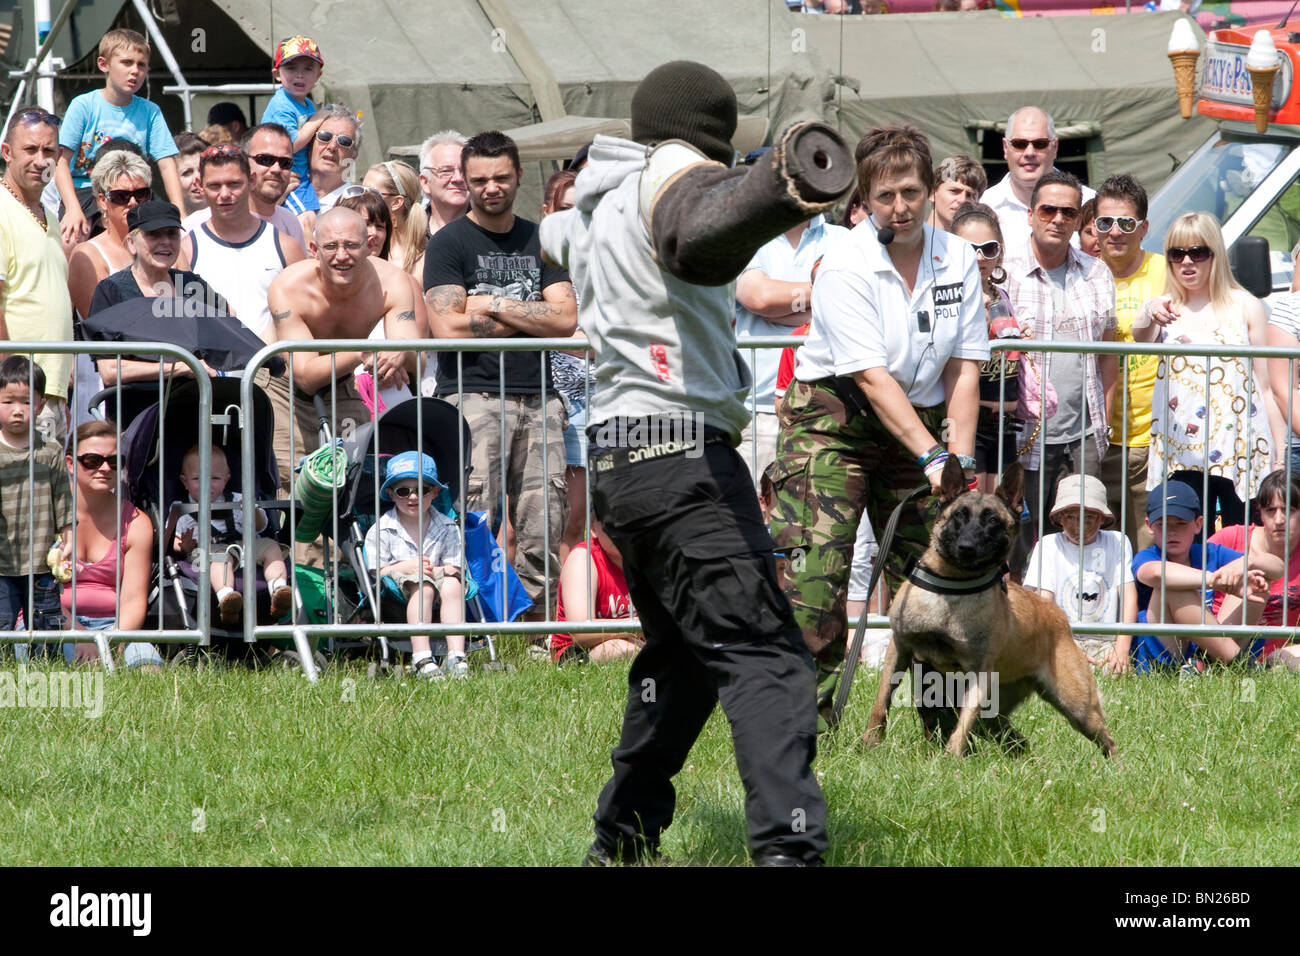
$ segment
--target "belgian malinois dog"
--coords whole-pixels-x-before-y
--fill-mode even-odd
[[[1064,715],[1074,728],[1100,746],[1109,758],[1117,748],[1105,725],[1098,690],[1087,658],[1074,642],[1066,615],[1056,604],[1006,580],[1005,564],[1018,531],[1018,506],[1024,479],[1022,468],[1014,462],[1003,476],[996,495],[969,491],[955,456],[949,459],[941,479],[941,510],[933,526],[929,546],[894,599],[890,612],[893,635],[883,667],[877,696],[862,743],[873,748],[883,740],[892,692],[915,661],[941,673],[950,687],[952,675],[963,675],[960,708],[954,724],[951,708],[919,707],[928,734],[947,733],[947,751],[962,756],[973,728],[1009,746],[1024,745],[1024,739],[1010,724],[1008,715],[1034,691]]]

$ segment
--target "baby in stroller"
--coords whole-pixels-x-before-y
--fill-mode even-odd
[[[212,514],[210,584],[217,597],[220,618],[223,625],[233,627],[239,620],[243,607],[243,596],[232,587],[242,553],[243,533],[241,495],[236,491],[225,497],[225,489],[231,477],[225,452],[215,444],[211,451],[210,493],[213,510]],[[271,616],[278,621],[292,608],[293,591],[287,582],[287,571],[280,545],[272,538],[258,538],[255,558],[268,584],[271,598]],[[173,547],[175,551],[191,556],[189,560],[197,565],[202,556],[193,554],[198,544],[197,523],[193,514],[185,513],[176,523]],[[200,488],[199,448],[196,444],[184,456],[179,478],[192,503],[197,502]],[[268,522],[267,514],[259,507],[256,516],[258,533],[264,531]],[[219,510],[217,506],[227,502],[235,506],[231,510]]]
[[[446,485],[439,481],[435,459],[413,450],[394,455],[388,462],[380,498],[394,503],[366,533],[364,547],[366,566],[373,572],[377,571],[405,598],[408,624],[433,623],[435,609],[442,624],[464,623],[463,560],[458,527],[449,515],[451,504]],[[429,635],[412,635],[412,663],[418,676],[431,680],[441,680],[448,674],[458,679],[468,677],[464,635],[447,636],[448,654],[441,669],[432,656]]]

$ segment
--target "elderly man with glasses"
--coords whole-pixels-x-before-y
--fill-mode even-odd
[[[1010,250],[1004,265],[1013,313],[1021,323],[1032,323],[1035,340],[1093,342],[1115,339],[1115,282],[1105,264],[1078,251],[1069,240],[1076,235],[1082,201],[1080,182],[1070,174],[1052,170],[1043,175],[1031,194],[1027,219],[1031,239],[1026,246]],[[1053,502],[1059,478],[1068,473],[1086,473],[1100,477],[1101,462],[1108,448],[1108,400],[1115,378],[1115,356],[1080,353],[1029,353],[1040,384],[1023,382],[1021,387],[1038,393],[1048,388],[1050,396],[1041,401],[1044,417],[1036,438],[1021,460],[1025,470],[1026,500],[1031,520],[1024,522],[1012,563],[1013,570],[1021,570],[1037,538],[1042,502]],[[1050,389],[1055,391],[1055,409],[1051,407]]]
[[[1028,243],[1030,231],[1027,222],[1031,196],[1035,187],[1044,174],[1054,170],[1059,146],[1055,125],[1051,116],[1038,107],[1026,106],[1015,111],[1008,119],[1003,144],[1004,155],[1009,167],[1007,176],[983,193],[981,200],[997,213],[1005,244],[1010,252],[1017,252]],[[1094,190],[1081,185],[1083,203],[1095,196]],[[1075,249],[1080,248],[1077,235],[1070,240]]]
[[[58,222],[41,203],[41,193],[52,175],[59,151],[58,138],[59,118],[39,108],[18,111],[10,120],[0,152],[6,167],[0,190],[0,340],[71,341],[73,332],[72,308],[68,290],[68,268]],[[46,438],[62,444],[67,434],[67,397],[73,365],[73,355],[37,354],[31,358],[46,372],[45,405],[36,418],[36,426]]]
[[[421,188],[426,198],[425,203],[428,214],[428,234],[431,236],[448,223],[463,216],[469,208],[469,193],[461,165],[461,153],[467,138],[455,130],[445,130],[434,134],[422,144],[419,155]]]

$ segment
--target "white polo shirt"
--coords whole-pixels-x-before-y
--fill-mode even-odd
[[[991,207],[997,215],[1003,236],[1004,248],[1016,248],[1029,245],[1031,231],[1028,219],[1029,207],[1018,199],[1011,186],[1011,174],[1007,173],[997,184],[988,188],[979,201]],[[1082,203],[1086,203],[1096,195],[1095,190],[1083,184],[1082,189]],[[1071,244],[1076,250],[1080,250],[1079,236],[1077,228],[1071,238]]]
[[[846,240],[833,244],[825,255],[813,287],[811,327],[808,340],[797,351],[796,379],[806,382],[885,366],[915,407],[932,407],[944,402],[942,373],[949,358],[986,362],[991,352],[976,257],[968,242],[924,225],[924,251],[913,292],[909,295],[903,279],[876,238],[876,229],[869,219],[853,229]]]

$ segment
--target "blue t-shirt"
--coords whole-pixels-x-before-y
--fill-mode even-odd
[[[296,140],[302,123],[318,112],[310,98],[300,104],[282,88],[273,95],[261,118],[260,123],[277,123],[287,130],[292,140]],[[281,203],[296,215],[306,211],[319,211],[320,204],[310,180],[309,161],[310,143],[294,153],[292,170],[299,176],[300,183],[298,188],[284,198]]]
[[[96,153],[103,144],[113,138],[127,139],[139,147],[156,162],[164,158],[176,155],[178,151],[158,105],[135,95],[127,106],[120,107],[110,104],[99,89],[75,97],[69,105],[59,132],[59,144],[73,153],[70,163],[75,188],[90,187],[90,172]]]
[[[1144,585],[1138,579],[1138,569],[1151,561],[1160,562],[1161,552],[1159,546],[1153,544],[1139,552],[1133,559],[1132,568],[1138,594],[1138,607],[1144,613],[1149,604],[1154,588]],[[1242,557],[1241,552],[1211,542],[1206,545],[1206,567],[1207,577],[1222,567]],[[1201,569],[1201,545],[1197,543],[1190,548],[1188,565],[1197,570]],[[1208,588],[1203,595],[1206,607],[1210,607],[1215,592]]]

